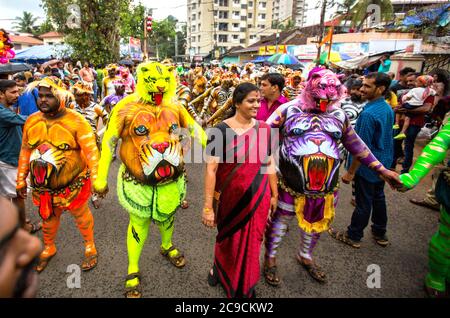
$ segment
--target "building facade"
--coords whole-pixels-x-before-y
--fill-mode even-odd
[[[273,0],[273,13],[272,20],[283,24],[287,24],[289,20],[293,21],[296,27],[303,27],[306,23],[307,15],[307,11],[308,5],[306,0]]]
[[[211,54],[212,59],[216,58],[221,54],[232,48],[240,45],[246,47],[258,41],[264,36],[271,35],[274,31],[272,28],[272,18],[273,0],[187,0],[187,14],[188,18],[187,23],[187,54],[192,57],[200,58]]]

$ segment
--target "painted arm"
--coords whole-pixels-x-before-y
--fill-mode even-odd
[[[346,127],[344,130],[343,136],[341,141],[344,146],[361,164],[365,165],[378,173],[382,173],[388,170],[383,166],[373,154],[361,138],[360,138],[347,119],[346,122]],[[369,128],[370,124],[364,126],[366,131],[368,135],[373,134],[374,130]],[[358,120],[365,120],[362,117]],[[367,120],[371,120],[368,117]],[[364,113],[360,115],[363,116]],[[356,166],[353,168],[357,168]]]
[[[119,116],[120,109],[124,106],[126,107],[125,103],[128,103],[129,99],[126,98],[120,101],[114,108],[111,113],[107,127],[103,137],[101,154],[99,163],[98,176],[96,181],[94,184],[94,191],[101,193],[106,193],[108,187],[107,184],[108,173],[115,149],[121,134],[124,124],[125,119],[123,115]]]
[[[80,147],[83,153],[86,158],[88,167],[90,171],[90,177],[93,183],[96,181],[98,172],[99,158],[99,153],[96,142],[96,138],[91,127],[85,118],[80,115],[80,119],[76,132],[76,140]]]
[[[419,156],[410,172],[400,175],[400,180],[406,187],[410,189],[417,185],[430,171],[435,165],[443,161],[450,146],[450,120],[424,149],[421,155]]]
[[[286,118],[287,112],[289,107],[294,105],[290,102],[283,104],[276,109],[272,114],[266,121],[267,124],[272,128],[279,128],[283,125]]]
[[[207,140],[207,136],[205,132],[199,124],[191,117],[186,109],[180,105],[179,110],[180,108],[180,123],[182,128],[186,128],[188,129],[190,134],[193,138],[198,140],[198,141],[202,146],[204,149],[206,146]]]
[[[214,122],[217,118],[221,118],[225,113],[232,105],[232,97],[229,97],[222,107],[215,111],[213,115],[208,119],[207,124],[209,124],[214,123]]]

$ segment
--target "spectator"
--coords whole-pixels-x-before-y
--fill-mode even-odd
[[[37,274],[33,268],[35,261],[39,254],[42,248],[41,244],[38,238],[32,236],[21,228],[20,217],[15,206],[7,199],[0,197],[0,260],[0,298],[31,298],[36,296],[38,285]]]
[[[0,196],[11,199],[18,209],[20,218],[21,226],[30,231],[34,232],[40,229],[40,225],[26,224],[25,201],[21,198],[17,196],[16,189],[16,182],[20,149],[22,142],[22,131],[27,117],[15,113],[9,109],[13,105],[17,102],[19,95],[19,90],[15,81],[9,80],[0,80]]]
[[[356,206],[351,219],[351,223],[345,232],[330,230],[331,237],[355,248],[359,249],[365,228],[368,224],[372,213],[372,234],[377,244],[384,247],[390,244],[386,235],[387,219],[387,212],[384,191],[385,181],[380,179],[377,173],[365,166],[360,166],[359,161],[353,160],[347,172],[342,178],[343,183],[348,183],[354,179],[355,183],[355,196]],[[390,85],[391,79],[386,73],[370,73],[364,78],[361,90],[362,97],[367,103],[357,121],[355,130],[368,147],[384,166],[388,167],[392,164],[393,152],[393,143],[392,126],[394,122],[394,114],[390,106],[386,103],[384,96]]]
[[[402,163],[402,168],[401,173],[407,173],[412,164],[414,152],[414,146],[417,136],[421,129],[425,124],[425,115],[430,112],[435,104],[435,96],[428,96],[424,101],[422,106],[409,110],[399,107],[394,110],[397,113],[405,114],[408,113],[411,117],[409,125],[405,132],[406,137],[404,140],[404,159]],[[395,140],[394,160],[391,167],[392,169],[396,168],[397,161],[401,156],[403,151],[402,146],[402,140]],[[406,82],[408,89],[403,90],[403,94],[407,93],[411,89],[415,87],[416,78],[416,74],[409,74],[406,78],[407,82]],[[397,94],[400,98],[400,89]],[[403,126],[401,121],[399,127]]]
[[[391,86],[391,90],[398,96],[398,91],[408,89],[407,82],[407,76],[412,73],[415,73],[415,70],[409,67],[406,67],[399,71],[399,79],[396,84],[392,84]]]
[[[261,106],[258,111],[256,118],[258,120],[266,121],[275,110],[281,105],[289,101],[288,99],[281,94],[283,90],[285,83],[285,79],[281,74],[277,73],[269,73],[265,74],[261,77],[260,88],[261,95],[262,97],[261,102]]]
[[[403,103],[401,107],[410,110],[414,109],[418,107],[423,106],[425,100],[430,96],[434,96],[437,92],[431,88],[433,81],[433,77],[424,75],[426,76],[419,76],[416,81],[416,87],[412,89],[407,93],[402,96],[402,101]],[[397,112],[396,117],[395,125],[392,127],[395,129],[400,129],[399,122],[403,116],[404,120],[403,126],[399,134],[393,138],[398,140],[406,138],[405,133],[409,126],[410,122],[410,115],[406,114],[402,116],[403,115]]]
[[[390,55],[386,54],[385,55],[384,54],[380,60],[380,64],[377,72],[388,73],[391,65]]]
[[[79,71],[79,75],[82,80],[83,81],[88,83],[92,85],[93,82],[95,78],[91,68],[89,67],[89,63],[87,62],[85,62],[83,68]]]
[[[19,114],[23,115],[28,116],[38,111],[37,104],[38,93],[36,89],[34,89],[31,91],[26,91],[27,83],[25,77],[22,73],[18,73],[14,78],[19,89],[20,95],[17,102],[14,106]]]
[[[237,86],[233,94],[234,116],[217,125],[215,129],[218,134],[210,135],[207,147],[211,150],[207,159],[207,165],[205,179],[205,198],[202,219],[203,224],[209,227],[218,227],[218,234],[216,238],[214,264],[208,276],[209,285],[214,286],[220,282],[228,297],[255,297],[255,286],[259,279],[260,272],[259,255],[269,211],[275,212],[277,204],[278,193],[274,162],[270,150],[270,127],[265,123],[255,119],[259,105],[259,94],[258,87],[250,83],[243,83]],[[220,197],[217,205],[216,216],[213,210],[213,197],[217,197],[217,192]],[[237,152],[233,150],[240,144],[247,150]],[[268,170],[262,173],[263,166]],[[259,156],[252,156],[252,154],[264,154]],[[257,194],[259,200],[253,200]],[[244,142],[249,139],[254,142]]]

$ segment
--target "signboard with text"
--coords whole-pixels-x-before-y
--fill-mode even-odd
[[[142,60],[142,56],[141,43],[140,39],[136,38],[130,37],[129,42],[129,53],[131,58],[135,60]]]

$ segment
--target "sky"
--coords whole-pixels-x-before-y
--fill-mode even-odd
[[[25,11],[31,12],[35,16],[39,17],[38,24],[43,22],[45,17],[44,11],[40,6],[41,0],[0,0],[0,28],[4,28],[12,31],[13,19],[17,16],[22,16],[22,12]],[[173,15],[180,21],[187,21],[187,0],[141,0],[142,4],[148,8],[153,8],[153,16],[155,20],[161,20],[165,18],[169,15]],[[308,15],[307,25],[320,22],[320,9],[317,10],[308,11]],[[133,0],[133,3],[138,3],[140,0]],[[315,3],[316,1],[308,1],[308,3]]]

